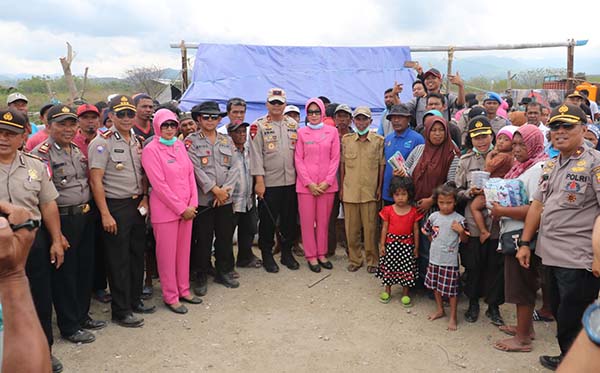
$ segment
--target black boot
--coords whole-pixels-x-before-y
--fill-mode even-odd
[[[505,325],[504,321],[500,313],[499,308],[497,305],[489,305],[489,306],[485,314],[489,318],[491,323],[497,326],[501,326]]]
[[[472,323],[476,322],[478,320],[479,312],[480,312],[479,301],[477,300],[470,300],[469,303],[469,307],[465,314],[464,313],[465,321]]]
[[[292,253],[291,247],[287,248],[282,248],[281,259],[281,264],[286,266],[288,269],[293,270],[298,270],[300,266],[299,265],[299,264],[295,259]]]
[[[199,296],[203,296],[206,295],[207,291],[207,277],[206,273],[200,272],[199,272],[197,276],[197,280],[196,282],[197,286],[193,289],[195,294]]]
[[[275,273],[279,272],[279,268],[273,257],[273,254],[269,251],[263,250],[262,253],[262,264],[266,271],[270,273]]]
[[[217,273],[217,274],[214,279],[214,282],[221,284],[228,288],[238,288],[239,286],[239,282],[235,279],[233,277],[231,273]]]

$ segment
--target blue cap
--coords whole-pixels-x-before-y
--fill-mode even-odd
[[[435,116],[442,117],[443,119],[443,114],[438,110],[437,110],[433,109],[435,110],[430,110],[424,113],[423,118],[424,118],[429,115],[433,115]]]
[[[497,93],[493,92],[487,92],[484,96],[483,98],[483,102],[491,100],[494,101],[498,102],[500,104],[502,103],[502,99],[501,98]]]

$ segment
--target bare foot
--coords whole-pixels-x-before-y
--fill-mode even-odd
[[[528,352],[532,351],[532,346],[530,342],[524,342],[520,340],[515,337],[510,338],[498,341],[494,344],[494,348],[502,351],[509,352]]]
[[[437,310],[436,312],[431,314],[428,316],[428,320],[432,321],[443,317],[445,316],[445,312],[442,310]]]
[[[492,234],[488,231],[481,231],[480,234],[479,239],[482,244],[486,241],[488,240],[491,235]]]
[[[457,324],[456,319],[452,318],[450,318],[450,320],[448,324],[447,330],[450,331],[456,331],[457,329]]]
[[[517,332],[517,327],[514,325],[502,325],[504,326],[499,326],[499,330],[510,336],[516,336]],[[529,338],[533,340],[534,340],[536,336],[535,331],[531,331]]]

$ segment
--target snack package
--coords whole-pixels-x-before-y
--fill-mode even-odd
[[[491,178],[485,183],[484,192],[488,209],[492,207],[492,202],[496,202],[505,207],[514,207],[528,204],[529,200],[522,181],[517,179],[511,179]]]
[[[406,174],[407,171],[405,167],[405,161],[402,155],[399,151],[396,151],[387,161],[394,170],[404,170]]]
[[[471,174],[471,186],[474,187],[481,189],[485,187],[486,182],[490,179],[490,173],[485,171],[472,171]]]

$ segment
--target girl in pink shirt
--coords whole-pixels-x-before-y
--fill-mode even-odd
[[[298,195],[298,206],[300,218],[302,239],[304,245],[305,255],[310,269],[314,272],[320,272],[321,268],[332,269],[332,264],[326,259],[328,240],[328,226],[334,198],[334,194],[338,191],[337,174],[340,157],[340,142],[337,129],[323,124],[325,109],[322,101],[316,98],[308,99],[305,106],[308,120],[307,126],[299,129],[295,152],[295,164],[297,176],[296,185],[296,191]]]
[[[186,313],[187,309],[180,301],[196,304],[202,303],[201,299],[190,294],[189,285],[189,266],[192,225],[198,203],[197,190],[193,167],[184,145],[176,136],[179,123],[175,114],[166,108],[155,112],[153,123],[155,134],[153,139],[142,151],[142,164],[152,188],[150,195],[150,215],[156,241],[156,255],[164,302],[174,313]]]

